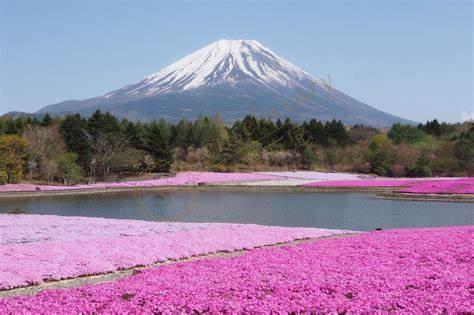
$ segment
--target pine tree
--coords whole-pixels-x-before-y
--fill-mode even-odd
[[[141,131],[139,126],[131,122],[128,122],[125,128],[124,132],[125,136],[128,140],[130,145],[134,148],[137,149],[141,149],[143,148],[145,144],[145,140],[143,139],[143,135]]]
[[[178,124],[175,129],[174,145],[186,148],[191,144],[191,135],[193,127],[191,123],[185,119],[182,119]]]
[[[99,133],[104,134],[110,134],[112,133],[116,135],[120,134],[121,131],[119,122],[116,117],[113,116],[108,112],[104,114],[98,110],[87,120],[88,128],[88,133],[95,138]]]
[[[151,127],[148,139],[146,149],[153,157],[156,163],[155,171],[160,172],[169,172],[171,165],[174,161],[171,149],[168,140],[163,136],[159,126],[155,124]]]
[[[43,118],[41,122],[41,125],[45,127],[50,126],[52,124],[52,120],[51,116],[47,113]]]
[[[90,158],[91,151],[85,133],[87,129],[87,121],[78,114],[74,114],[66,117],[62,122],[60,126],[60,131],[63,137],[67,147],[68,151],[76,153],[78,156],[77,160],[78,164],[84,168],[88,167]]]

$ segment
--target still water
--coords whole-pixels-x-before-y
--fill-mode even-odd
[[[16,208],[31,214],[50,214],[68,216],[83,216],[157,221],[210,222],[245,223],[252,223],[268,225],[313,227],[360,230],[371,230],[378,227],[383,228],[466,225],[474,225],[474,205],[467,203],[430,202],[410,201],[399,201],[375,199],[373,194],[361,193],[323,193],[289,192],[163,192],[143,191],[67,196],[18,198],[14,199],[0,199],[0,213],[7,213]]]

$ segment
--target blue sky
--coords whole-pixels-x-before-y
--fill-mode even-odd
[[[0,0],[0,113],[16,110],[34,112],[43,106],[69,99],[80,99],[97,96],[141,79],[197,49],[219,39],[256,39],[280,55],[318,78],[330,75],[334,87],[376,108],[407,118],[420,121],[435,118],[448,121],[459,121],[463,115],[473,115],[473,1],[465,1],[220,1],[66,1]]]

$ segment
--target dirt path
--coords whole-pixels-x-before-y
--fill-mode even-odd
[[[248,249],[232,251],[233,252],[219,252],[212,254],[206,254],[175,260],[170,260],[145,266],[131,268],[110,273],[96,275],[84,276],[68,279],[46,282],[36,285],[0,291],[0,298],[7,297],[30,295],[34,295],[44,290],[64,288],[72,288],[87,285],[103,283],[115,281],[138,273],[143,270],[170,264],[195,261],[206,259],[229,258],[240,256],[254,249]],[[279,243],[257,247],[255,248],[290,246],[294,246],[305,243],[316,242],[325,239],[332,239],[344,237],[352,237],[358,235],[358,233],[352,234],[342,234],[312,239],[296,240],[289,242]]]

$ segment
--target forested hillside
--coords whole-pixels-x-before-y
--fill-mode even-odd
[[[93,182],[97,180],[119,180],[131,176],[135,177],[150,173],[177,172],[187,170],[240,171],[305,169],[312,170],[347,171],[397,177],[444,176],[465,176],[474,174],[474,124],[470,122],[453,124],[441,123],[435,120],[416,126],[396,124],[386,131],[361,125],[345,126],[339,120],[323,123],[315,119],[299,124],[293,122],[289,119],[273,121],[250,116],[229,126],[224,124],[218,115],[212,118],[202,117],[194,121],[182,120],[175,125],[163,120],[146,123],[119,120],[110,114],[98,111],[89,117],[82,117],[78,114],[62,118],[46,115],[40,120],[27,116],[12,118],[6,116],[0,117],[0,183],[11,183],[23,181],[56,182],[69,185],[81,182]]]

